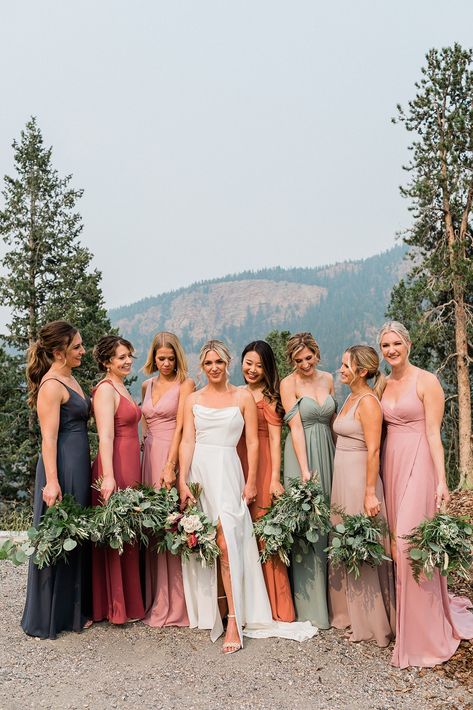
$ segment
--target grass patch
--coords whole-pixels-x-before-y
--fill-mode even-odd
[[[30,505],[20,504],[13,502],[11,502],[8,509],[1,513],[0,514],[0,530],[15,531],[21,531],[29,529],[32,525],[33,517],[33,512]]]

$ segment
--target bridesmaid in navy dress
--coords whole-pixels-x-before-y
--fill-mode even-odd
[[[37,465],[34,500],[34,526],[38,525],[43,512],[67,493],[72,494],[79,504],[86,506],[90,504],[90,462],[87,432],[87,422],[90,411],[90,399],[84,395],[79,384],[72,375],[72,369],[79,366],[85,352],[79,332],[65,321],[53,321],[40,330],[39,338],[28,350],[27,374],[30,406],[36,407],[42,436],[41,454]],[[24,631],[31,636],[54,639],[62,631],[81,631],[91,617],[91,578],[89,550],[85,544],[69,552],[67,560],[39,569],[30,559],[29,566],[26,603],[21,624]]]

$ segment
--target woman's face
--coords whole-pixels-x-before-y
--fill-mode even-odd
[[[133,361],[131,352],[125,345],[119,344],[116,349],[114,355],[106,365],[109,371],[109,374],[114,375],[122,379],[129,375],[131,371]]]
[[[246,353],[242,362],[242,372],[245,380],[248,384],[253,385],[262,384],[265,378],[264,371],[260,356],[257,352],[251,351]]]
[[[395,367],[403,365],[407,362],[409,354],[409,348],[405,341],[396,333],[393,331],[389,331],[384,334],[380,342],[380,347],[382,355],[384,359],[390,367]]]
[[[339,370],[340,380],[343,384],[350,386],[354,378],[352,371],[350,369],[350,357],[348,352],[345,352],[342,357],[342,361],[341,366]]]
[[[86,351],[82,343],[82,339],[80,333],[77,333],[74,337],[64,353],[64,351],[62,355],[58,355],[58,359],[65,359],[64,364],[70,368],[74,368],[80,366],[82,361],[82,358]]]
[[[203,362],[203,370],[208,379],[209,383],[216,384],[226,381],[227,377],[227,364],[216,351],[210,350],[212,351],[208,351]]]
[[[176,357],[175,353],[173,349],[168,347],[161,347],[156,350],[155,357],[155,362],[158,372],[162,375],[166,377],[171,375],[175,372],[176,368]]]
[[[308,377],[314,374],[316,367],[318,361],[313,351],[306,347],[296,353],[293,359],[293,362],[296,370],[301,376]]]

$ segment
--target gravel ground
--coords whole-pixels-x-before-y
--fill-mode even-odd
[[[152,629],[139,623],[115,627],[102,622],[79,634],[63,634],[55,641],[41,641],[25,636],[19,625],[24,600],[27,566],[15,567],[8,562],[0,562],[1,606],[0,618],[0,708],[7,710],[24,710],[28,708],[93,708],[97,710],[138,706],[155,709],[234,708],[271,709],[309,708],[330,710],[367,708],[375,710],[412,708],[435,710],[439,708],[473,709],[473,696],[454,680],[429,670],[397,670],[389,665],[390,649],[379,649],[371,644],[351,644],[336,630],[322,632],[312,640],[301,644],[279,639],[255,640],[247,638],[244,650],[230,657],[222,656],[220,642],[211,644],[208,632],[183,629]]]

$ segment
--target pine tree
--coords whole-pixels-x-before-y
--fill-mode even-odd
[[[41,132],[33,116],[22,132],[20,141],[13,141],[15,177],[5,176],[4,208],[0,213],[0,234],[9,248],[3,260],[4,276],[0,277],[0,295],[3,305],[10,309],[11,320],[2,338],[13,355],[2,354],[12,369],[10,397],[0,403],[0,437],[7,435],[3,429],[8,420],[8,408],[14,400],[17,404],[17,420],[27,424],[26,428],[20,424],[12,437],[12,448],[6,453],[2,450],[0,469],[8,472],[10,482],[16,476],[25,486],[25,478],[31,483],[35,468],[38,448],[38,429],[34,413],[27,410],[24,380],[24,364],[27,347],[37,339],[41,326],[48,321],[60,318],[68,320],[79,329],[88,351],[78,376],[85,391],[89,391],[98,372],[92,360],[91,348],[101,335],[111,332],[111,325],[106,312],[100,287],[101,273],[91,269],[92,253],[80,244],[79,239],[83,226],[81,216],[75,206],[84,192],[71,187],[72,176],[60,177],[52,164],[52,148],[44,146]]]
[[[433,49],[428,52],[420,81],[416,85],[418,93],[405,110],[398,106],[398,119],[415,137],[410,147],[412,158],[406,169],[410,174],[410,182],[400,191],[409,200],[414,219],[412,227],[404,238],[409,247],[413,265],[406,278],[393,290],[389,314],[405,321],[412,330],[414,348],[419,364],[437,370],[446,388],[447,400],[446,434],[449,445],[448,451],[451,467],[458,467],[458,478],[461,486],[473,486],[471,397],[473,392],[471,375],[473,323],[473,277],[472,214],[473,192],[473,52],[456,45],[441,50]]]

